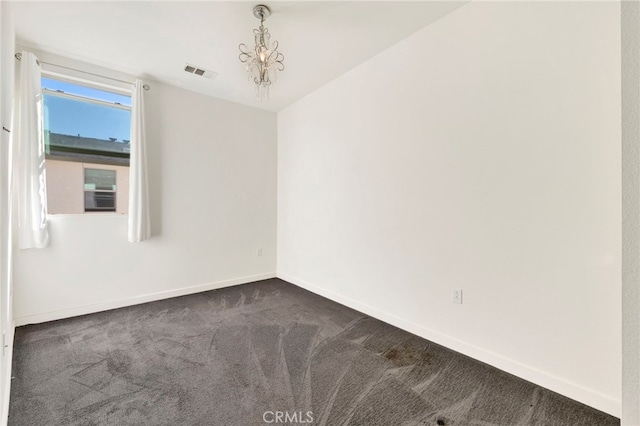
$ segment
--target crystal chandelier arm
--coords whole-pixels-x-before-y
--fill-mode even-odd
[[[268,61],[266,61],[270,64],[277,64],[278,70],[283,72],[284,68],[284,64],[283,63],[284,59],[284,55],[280,52],[277,51],[279,45],[278,41],[274,41],[273,46],[270,53],[268,57]]]
[[[242,42],[239,46],[240,53],[239,56],[240,61],[244,63],[248,62],[251,58],[251,52],[249,51],[247,46],[243,43]]]
[[[272,46],[269,50],[269,54],[266,61],[270,64],[274,61],[275,61],[280,52],[277,51],[278,47],[278,42],[276,41],[275,40]]]
[[[284,56],[283,54],[278,52],[275,61],[275,63],[278,64],[278,69],[279,71],[283,71],[285,68],[283,61],[284,61]]]

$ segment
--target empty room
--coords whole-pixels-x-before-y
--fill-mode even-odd
[[[166,1],[0,1],[0,309],[0,425],[315,425],[338,426],[640,425],[640,2],[634,1]]]

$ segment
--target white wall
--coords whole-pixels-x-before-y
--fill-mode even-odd
[[[276,115],[150,81],[151,89],[146,95],[152,231],[153,239],[140,243],[127,243],[127,217],[114,214],[49,216],[50,245],[47,249],[22,251],[17,254],[15,280],[15,315],[17,324],[36,322],[261,279],[275,275],[276,235]],[[44,54],[45,60],[67,66],[63,59]],[[262,256],[257,256],[258,248],[262,248]]]
[[[279,113],[278,118],[278,276],[619,417],[620,413],[621,363],[621,326],[620,5],[615,3],[473,2],[450,14]],[[451,302],[452,288],[464,289],[464,304],[458,305]]]
[[[3,129],[12,130],[14,75],[14,64],[15,34],[10,12],[6,7],[6,2],[0,2],[0,123],[2,127],[0,131],[0,332],[2,343],[0,351],[0,424],[7,425],[13,340],[12,283],[12,254],[13,250],[11,213],[12,209],[11,194],[11,178],[12,164],[10,160],[11,152],[11,133]]]
[[[623,368],[622,389],[622,425],[640,425],[640,204],[640,28],[640,3],[633,1],[621,1],[622,24],[622,186],[623,190],[622,207],[622,361]]]

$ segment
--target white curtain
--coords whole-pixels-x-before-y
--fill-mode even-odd
[[[134,84],[132,95],[131,122],[131,131],[130,144],[131,148],[130,159],[129,213],[128,211],[128,241],[133,242],[139,242],[150,238],[150,215],[149,210],[148,187],[144,114],[144,84],[139,78]]]
[[[43,127],[43,99],[41,85],[41,72],[37,58],[32,53],[23,51],[20,65],[19,82],[16,100],[14,135],[17,150],[15,160],[15,183],[17,192],[18,212],[18,232],[19,248],[23,249],[32,248],[42,248],[48,246],[46,187],[45,154]]]

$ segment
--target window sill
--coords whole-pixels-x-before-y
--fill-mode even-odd
[[[118,217],[123,216],[128,216],[128,213],[106,212],[88,212],[86,213],[67,213],[47,214],[47,218],[58,217],[75,217],[98,216],[103,217],[106,216],[114,216]]]

